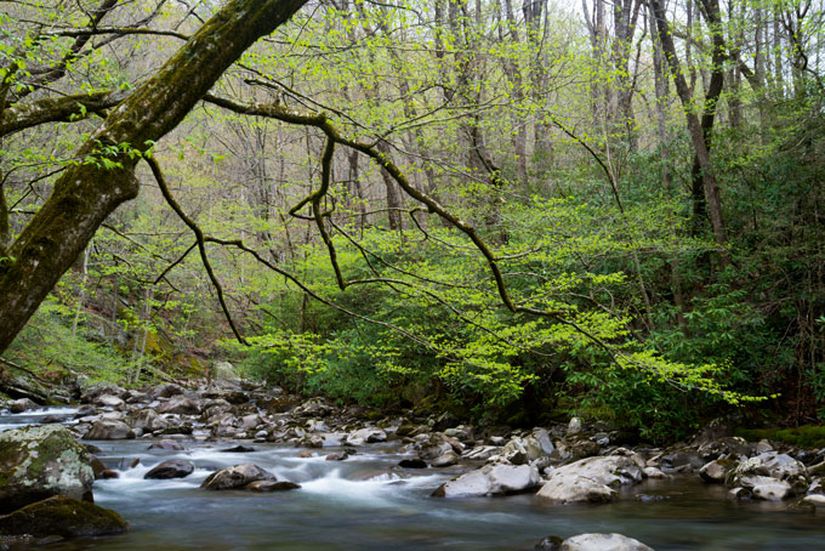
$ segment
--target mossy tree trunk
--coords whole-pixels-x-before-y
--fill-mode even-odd
[[[208,21],[156,74],[113,110],[100,127],[78,151],[78,158],[91,161],[68,167],[56,182],[51,195],[10,247],[0,265],[0,354],[6,349],[62,275],[82,252],[102,222],[122,203],[137,196],[139,187],[134,175],[137,151],[142,152],[176,126],[237,58],[260,37],[269,33],[292,16],[307,0],[231,0]],[[127,144],[118,154],[106,147]],[[120,166],[111,168],[112,161]]]

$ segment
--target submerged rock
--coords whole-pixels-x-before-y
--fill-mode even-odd
[[[273,474],[252,463],[237,465],[217,471],[209,475],[201,484],[201,488],[209,490],[225,490],[242,488],[253,482],[261,480],[272,481],[277,481],[277,477]]]
[[[76,499],[91,499],[91,490],[94,479],[90,456],[85,447],[78,443],[70,432],[62,425],[48,425],[0,432],[0,513],[5,513],[52,496],[61,495]]]
[[[116,512],[100,507],[88,502],[80,501],[63,496],[53,496],[53,497],[28,505],[10,514],[0,517],[0,534],[9,535],[20,535],[27,534],[39,538],[55,535],[66,537],[89,537],[125,533],[127,525],[123,518]]]
[[[264,492],[287,491],[301,488],[300,484],[288,481],[257,480],[248,484],[243,488],[246,490],[258,492]]]

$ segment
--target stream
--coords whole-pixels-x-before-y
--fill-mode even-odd
[[[370,445],[345,461],[325,461],[325,455],[340,448],[315,449],[316,457],[298,458],[301,449],[254,443],[254,453],[220,452],[239,443],[235,441],[211,442],[181,441],[186,451],[147,450],[152,439],[89,442],[102,450],[97,457],[121,474],[117,479],[95,481],[95,502],[120,513],[130,523],[130,532],[121,536],[65,541],[47,546],[56,550],[223,550],[227,549],[332,550],[530,550],[540,539],[551,534],[566,537],[583,532],[618,532],[638,539],[656,549],[761,550],[825,549],[825,525],[820,514],[791,508],[789,502],[777,504],[764,502],[739,503],[725,498],[725,487],[704,485],[695,475],[642,483],[628,491],[619,501],[606,505],[558,505],[542,502],[530,494],[499,498],[451,499],[430,498],[431,491],[461,471],[456,468],[411,470],[396,467],[402,457],[391,443]],[[302,484],[299,490],[261,494],[242,491],[208,492],[198,486],[214,469],[252,462],[285,479]],[[193,461],[197,470],[185,479],[143,480],[144,474],[157,463],[174,457]],[[41,422],[50,415],[72,416],[72,408],[50,408],[41,411],[0,415],[0,431]],[[137,458],[140,465],[128,467]]]

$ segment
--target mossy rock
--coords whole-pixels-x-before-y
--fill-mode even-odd
[[[825,448],[825,426],[817,425],[805,425],[795,428],[772,428],[750,429],[739,428],[734,431],[734,435],[742,437],[749,441],[757,441],[765,439],[775,442],[780,442],[792,446],[805,449],[816,449]]]
[[[128,525],[119,514],[88,502],[76,500],[63,496],[55,496],[26,506],[10,514],[0,517],[0,535],[22,535],[26,534],[39,538],[56,535],[68,538],[73,537],[87,537],[118,534],[125,532]]]
[[[90,455],[66,428],[60,425],[46,425],[37,427],[29,427],[0,433],[0,514],[8,513],[32,503],[57,495],[61,495],[76,499],[91,499],[91,491],[94,478]]]

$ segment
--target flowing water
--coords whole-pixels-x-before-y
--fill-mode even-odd
[[[56,550],[218,550],[235,549],[408,551],[434,549],[457,550],[529,550],[542,538],[550,534],[565,537],[584,532],[618,532],[636,538],[657,549],[764,550],[825,549],[825,517],[784,504],[736,503],[725,498],[725,488],[706,486],[694,477],[645,482],[614,504],[595,506],[546,504],[531,495],[449,500],[428,497],[432,490],[458,470],[406,470],[395,467],[402,457],[392,447],[376,445],[342,462],[323,460],[330,447],[317,457],[299,458],[299,449],[258,443],[252,453],[221,453],[238,442],[182,442],[187,451],[148,450],[150,440],[91,442],[103,450],[98,455],[106,464],[120,471],[120,478],[95,482],[95,502],[122,514],[130,524],[130,531],[122,536],[61,542],[47,547]],[[253,462],[283,478],[302,484],[299,490],[261,494],[239,491],[212,492],[199,489],[199,484],[215,468]],[[193,461],[197,470],[187,478],[172,480],[143,480],[144,474],[157,463],[173,457]],[[0,415],[0,430],[43,421],[47,414],[70,415],[71,409],[50,409],[32,414]],[[135,458],[141,461],[137,467],[129,468]]]

